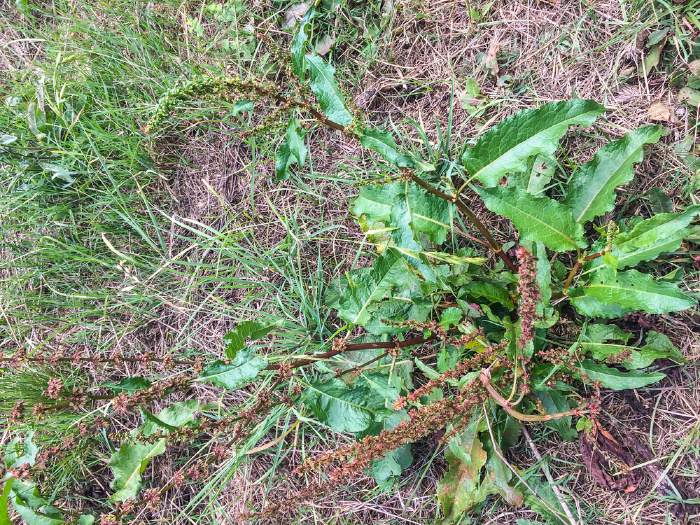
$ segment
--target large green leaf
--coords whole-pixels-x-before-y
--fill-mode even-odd
[[[438,484],[437,495],[441,503],[444,516],[441,525],[459,524],[464,513],[482,500],[482,494],[479,493],[480,477],[481,468],[486,464],[488,457],[477,435],[470,434],[462,446],[467,445],[468,449],[463,451],[470,461],[463,461],[448,448],[445,452],[445,457],[449,465],[449,470]]]
[[[339,90],[336,82],[334,78],[335,68],[325,62],[319,55],[306,55],[306,61],[310,74],[310,87],[317,97],[321,107],[327,118],[333,122],[340,125],[345,126],[351,123],[353,118],[346,108],[345,103],[345,99]]]
[[[473,147],[466,151],[462,159],[468,174],[488,187],[496,186],[501,178],[508,173],[521,172],[527,170],[527,161],[529,157],[540,154],[552,154],[557,149],[559,141],[566,132],[569,126],[576,125],[590,126],[605,108],[594,101],[589,100],[575,99],[576,100],[548,103],[536,109],[521,111],[497,124],[482,136]]]
[[[2,493],[0,496],[0,525],[12,525],[12,522],[10,520],[8,510],[8,499],[10,495],[11,489],[14,480],[15,479],[11,478],[4,482]]]
[[[568,293],[574,299],[584,296],[593,298],[606,305],[618,305],[622,308],[629,308],[657,314],[683,310],[691,308],[697,304],[694,299],[686,295],[675,285],[671,283],[658,281],[651,275],[641,273],[635,270],[630,270],[623,272],[616,272],[611,268],[606,266],[591,275],[587,282]]]
[[[114,472],[114,479],[109,485],[115,492],[111,497],[111,502],[120,502],[130,498],[135,498],[143,486],[141,475],[152,458],[165,452],[165,439],[161,439],[151,444],[139,444],[123,445],[112,455],[108,464]]]
[[[289,167],[298,163],[299,167],[303,167],[305,162],[307,151],[303,139],[303,135],[299,133],[300,124],[297,118],[291,118],[288,124],[285,139],[281,144],[276,154],[276,162],[275,167],[277,180],[285,180],[289,178]]]
[[[321,422],[340,432],[360,432],[368,428],[375,418],[375,413],[367,406],[371,396],[368,388],[357,386],[351,389],[346,386],[340,379],[334,378],[327,382],[317,381],[308,385],[305,390],[304,396],[305,404]]]
[[[494,188],[475,188],[491,211],[508,217],[519,231],[521,240],[540,241],[548,248],[554,251],[566,251],[578,248],[585,248],[587,244],[583,237],[583,227],[575,221],[569,209],[560,203],[547,197],[536,197],[519,188],[498,186]]]
[[[670,358],[680,363],[684,361],[682,354],[671,342],[667,336],[653,331],[649,332],[646,343],[643,347],[636,347],[626,344],[631,335],[624,332],[618,327],[613,325],[588,325],[585,336],[581,343],[582,353],[589,353],[595,359],[600,361],[619,354],[624,351],[628,351],[630,355],[629,359],[620,364],[627,369],[640,369],[649,367],[655,359],[664,358]]]
[[[485,281],[471,281],[460,288],[458,295],[459,298],[470,296],[484,299],[489,302],[494,303],[500,303],[510,308],[514,308],[513,302],[507,289],[503,287],[493,283]]]
[[[311,18],[315,15],[315,7],[313,5],[306,13],[301,22],[298,33],[293,37],[290,49],[293,70],[299,80],[303,82],[305,81],[306,65],[306,49],[308,39],[306,35],[306,27]]]
[[[141,475],[152,458],[163,453],[165,449],[166,439],[160,439],[152,443],[123,444],[118,451],[112,454],[108,464],[114,470],[114,479],[109,486],[116,491],[111,498],[112,502],[124,501],[129,498],[134,498],[143,486]],[[132,436],[142,435],[147,437],[160,430],[166,434],[182,426],[191,421],[200,403],[196,400],[189,400],[184,402],[178,402],[160,412],[156,417],[144,409],[147,421],[140,427],[132,432]]]
[[[401,255],[396,249],[390,248],[385,250],[381,256],[376,259],[370,272],[359,274],[356,281],[349,277],[347,287],[343,292],[339,300],[338,315],[349,324],[364,326],[369,320],[369,307],[374,303],[385,298],[396,287],[402,288],[411,276]]]
[[[235,358],[238,351],[244,348],[246,340],[255,341],[263,337],[282,324],[281,320],[273,322],[265,321],[246,321],[241,323],[223,337],[223,341],[227,343],[226,356],[231,359]]]
[[[451,226],[451,216],[448,202],[427,192],[415,184],[408,184],[407,201],[411,216],[411,224],[414,230],[425,235],[434,243],[439,245],[445,242],[447,234]]]
[[[608,143],[597,152],[592,160],[581,166],[574,174],[568,188],[565,202],[571,210],[576,221],[582,223],[590,220],[609,211],[613,210],[616,196],[616,187],[626,184],[634,178],[633,165],[643,159],[644,145],[657,142],[661,135],[662,126],[647,126],[638,129],[626,135],[619,140]]]
[[[25,524],[30,525],[60,525],[65,523],[65,521],[57,511],[52,507],[46,506],[35,510],[28,506],[17,496],[11,500],[13,508],[22,519]],[[36,511],[42,511],[40,513]]]
[[[374,150],[378,153],[388,162],[400,167],[410,167],[415,164],[412,158],[399,153],[393,137],[391,133],[375,129],[366,128],[355,133],[363,147]]]
[[[239,388],[253,381],[261,370],[266,367],[267,362],[258,356],[254,356],[254,349],[247,347],[238,352],[231,364],[227,364],[222,361],[218,360],[206,367],[200,376],[196,381],[207,382],[219,387],[231,390]]]
[[[622,390],[639,388],[657,382],[666,377],[664,373],[648,373],[637,370],[627,371],[621,371],[603,364],[598,364],[591,360],[584,360],[580,365],[580,371],[585,374],[593,381],[598,380],[604,388],[609,388],[615,390]]]
[[[199,405],[199,401],[195,399],[191,399],[183,402],[178,402],[163,410],[156,416],[147,412],[145,413],[147,421],[139,428],[139,433],[147,438],[158,431],[168,432],[178,428],[193,420],[194,414],[198,411]]]
[[[382,222],[388,226],[391,218],[391,211],[393,202],[396,197],[405,193],[405,183],[399,182],[394,182],[375,186],[362,186],[358,197],[354,202],[352,212],[359,217],[364,215],[369,223]]]
[[[691,233],[691,223],[700,211],[700,206],[690,206],[683,212],[672,214],[659,214],[640,222],[630,231],[620,233],[615,240],[611,254],[617,258],[619,270],[634,265],[640,262],[650,260],[663,253],[674,251],[679,247],[685,237]],[[591,261],[586,271],[588,272],[603,265],[602,257]]]

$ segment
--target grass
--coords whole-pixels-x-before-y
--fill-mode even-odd
[[[271,159],[278,144],[268,137],[241,138],[240,132],[260,122],[260,116],[235,112],[231,104],[194,101],[179,111],[156,140],[142,132],[158,98],[168,89],[197,74],[235,74],[273,79],[277,71],[273,48],[257,35],[264,31],[283,50],[291,36],[280,28],[287,3],[225,2],[220,12],[209,3],[56,0],[29,3],[24,15],[11,5],[0,17],[0,90],[5,103],[0,112],[0,131],[18,140],[0,148],[0,346],[5,353],[21,347],[29,354],[45,351],[101,357],[116,353],[219,357],[224,349],[222,337],[240,320],[263,317],[284,322],[267,357],[271,362],[318,353],[338,328],[321,302],[327,281],[350,268],[368,262],[361,232],[346,216],[353,183],[378,166],[332,133],[316,130],[309,170],[285,185],[273,183]],[[665,95],[663,78],[699,52],[691,39],[680,40],[679,58],[665,56],[662,71],[634,81],[637,99],[619,103],[621,89],[637,74],[628,70],[637,33],[667,26],[685,36],[697,22],[697,3],[626,2],[598,8],[584,2],[560,9],[537,2],[472,2],[475,13],[445,2],[362,3],[322,1],[312,29],[312,45],[334,39],[330,55],[355,100],[376,88],[364,110],[370,121],[390,121],[416,150],[446,158],[513,110],[576,94],[605,101],[612,115],[595,136],[581,136],[565,146],[565,154],[582,159],[605,135],[616,136],[646,120],[649,102]],[[161,515],[137,514],[133,523],[155,517],[183,523],[235,523],[235,513],[299,487],[289,471],[305,457],[349,441],[302,414],[280,409],[256,429],[204,484],[191,484],[181,496],[167,500]],[[382,494],[368,477],[305,510],[300,520],[333,523],[431,523],[436,515],[435,482],[447,468],[431,443],[421,443],[415,464],[390,491]],[[584,523],[606,523],[623,514],[656,523],[665,504],[651,488],[638,503],[600,490],[590,501],[573,494],[584,475],[574,445],[558,442],[547,429],[531,429],[536,443]],[[41,494],[63,508],[95,513],[103,510],[110,474],[105,467],[115,445],[105,431],[98,447],[81,442],[46,477]],[[697,474],[697,445],[686,440],[695,427],[669,413],[658,412],[670,439],[649,430],[650,442],[669,458],[668,468],[691,481]],[[679,204],[696,198],[698,175],[672,154],[664,154],[659,177],[646,176],[640,189],[661,185]],[[39,367],[0,376],[0,410],[8,413],[17,400],[39,399],[49,380]],[[212,454],[204,440],[184,447],[148,466],[154,485],[165,483],[176,465]],[[202,402],[218,402],[219,418],[248,409],[267,384],[222,397],[204,386],[197,392]],[[66,384],[89,385],[140,373],[126,364],[119,374],[100,368],[62,369]],[[43,446],[49,447],[98,414],[86,413],[74,417],[50,418],[42,424]],[[492,501],[474,513],[473,523],[511,523],[536,516]],[[480,115],[449,111],[451,97],[458,101],[467,77],[475,79],[485,100]],[[483,68],[483,55],[502,38],[500,83]],[[679,319],[672,322],[688,356],[697,358],[697,339]],[[692,392],[682,413],[697,418],[697,372],[677,383]],[[542,467],[525,451],[513,461],[524,468]],[[683,260],[684,280],[696,288],[698,272]],[[691,114],[679,134],[694,136],[697,128]],[[136,416],[112,431],[127,431],[140,424]],[[159,409],[183,398],[177,393],[156,404]],[[563,169],[555,185],[566,186]],[[3,444],[15,435],[7,429]]]

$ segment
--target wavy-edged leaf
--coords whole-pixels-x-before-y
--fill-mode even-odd
[[[465,451],[468,455],[470,462],[464,462],[448,448],[445,452],[445,457],[449,465],[449,470],[438,484],[437,495],[441,503],[444,516],[440,523],[444,525],[460,523],[461,518],[464,513],[482,500],[482,496],[479,491],[481,468],[486,464],[488,457],[478,436],[472,436],[468,441],[469,449]]]
[[[375,413],[368,407],[369,389],[365,387],[348,388],[340,379],[334,378],[327,382],[317,381],[308,385],[304,395],[305,403],[320,421],[339,432],[360,432],[368,428],[375,418]]]
[[[632,312],[633,308],[623,308],[618,304],[605,304],[594,297],[584,295],[582,290],[577,288],[569,289],[570,302],[580,314],[589,317],[599,317],[608,319],[621,317]]]
[[[363,147],[374,150],[378,153],[388,162],[399,167],[412,167],[414,163],[413,159],[400,153],[397,148],[397,146],[391,133],[375,129],[366,128],[355,132],[355,134]]]
[[[458,295],[461,298],[469,296],[485,299],[487,301],[493,303],[500,303],[510,308],[514,308],[514,305],[507,290],[501,286],[487,281],[473,281],[466,284],[460,288]]]
[[[313,5],[305,14],[300,25],[298,33],[293,37],[290,49],[293,70],[299,80],[303,82],[305,81],[306,66],[306,50],[308,39],[305,32],[308,23],[315,13],[315,8]]]
[[[663,253],[672,252],[680,246],[684,238],[692,232],[690,224],[700,212],[700,206],[690,206],[683,212],[672,214],[659,214],[640,222],[630,231],[620,233],[615,240],[611,254],[617,258],[618,269],[633,266],[640,262],[651,260]],[[603,261],[599,258],[591,261],[587,272],[603,265]]]
[[[231,390],[240,388],[253,381],[261,370],[266,367],[267,361],[256,355],[255,357],[253,348],[247,347],[240,350],[230,365],[218,360],[206,367],[196,381],[212,383],[215,386]]]
[[[411,224],[414,230],[425,235],[434,243],[439,245],[445,242],[447,234],[451,227],[451,216],[448,202],[434,195],[428,193],[417,185],[411,184],[408,186],[407,201],[411,216]]]
[[[151,382],[143,377],[135,376],[137,377],[125,377],[120,379],[119,383],[109,382],[104,382],[101,386],[108,388],[113,391],[118,392],[126,391],[132,393],[149,388],[152,384]]]
[[[521,172],[527,170],[527,158],[539,154],[551,154],[556,151],[559,141],[566,132],[569,126],[576,125],[590,126],[606,108],[591,100],[575,99],[573,100],[548,103],[536,109],[521,111],[497,124],[483,135],[474,146],[466,151],[461,159],[469,175],[478,180],[488,187],[496,186],[501,178],[508,173]]]
[[[385,298],[390,293],[394,287],[402,288],[411,276],[401,255],[396,249],[390,248],[384,251],[381,256],[376,259],[370,272],[357,275],[348,279],[348,283],[339,300],[338,315],[349,324],[364,326],[369,320],[369,307],[374,303]]]
[[[602,267],[589,278],[588,282],[571,291],[569,295],[573,298],[584,296],[591,297],[607,305],[618,305],[622,308],[629,308],[657,314],[683,310],[691,308],[698,303],[694,299],[686,295],[675,285],[671,283],[658,281],[651,275],[641,273],[635,270],[630,270],[623,272],[616,272],[608,267]]]
[[[235,358],[238,351],[244,348],[246,340],[255,341],[260,339],[282,324],[282,320],[272,322],[262,321],[245,321],[241,323],[223,337],[223,341],[228,344],[225,352],[227,357],[232,359]]]
[[[487,207],[492,211],[510,218],[514,225],[518,229],[521,239],[544,243],[546,247],[554,251],[565,251],[580,248],[585,248],[587,244],[583,237],[584,231],[582,226],[575,221],[569,209],[560,203],[547,197],[536,197],[519,188],[498,186],[494,188],[475,188]]]
[[[120,502],[130,498],[135,498],[143,486],[141,475],[152,458],[165,452],[165,440],[161,439],[151,444],[122,444],[118,451],[111,456],[108,464],[114,472],[114,479],[109,485],[115,492],[111,497],[111,502]]]
[[[193,420],[194,415],[197,411],[199,407],[199,401],[195,399],[191,399],[183,402],[178,402],[163,410],[156,416],[147,411],[142,407],[147,421],[138,429],[140,434],[146,437],[150,436],[156,432],[161,431],[166,433],[175,430],[180,427]]]
[[[299,167],[304,167],[307,151],[302,136],[299,131],[300,124],[297,118],[291,118],[288,124],[285,139],[281,144],[276,154],[276,161],[275,165],[276,175],[276,180],[281,181],[289,178],[289,167],[298,163]]]
[[[661,135],[662,127],[657,125],[644,127],[633,131],[618,140],[609,143],[599,149],[592,160],[584,164],[573,174],[564,203],[569,206],[576,221],[583,223],[614,209],[616,195],[615,188],[628,183],[634,178],[633,165],[643,160],[643,151],[645,145],[657,142]]]
[[[316,95],[320,104],[321,108],[328,119],[340,125],[345,126],[351,123],[353,118],[345,106],[345,99],[339,90],[336,82],[334,78],[335,68],[323,60],[320,56],[314,55],[306,55],[306,61],[310,75],[310,86],[312,90]]]
[[[13,508],[22,519],[25,524],[30,525],[60,525],[66,523],[66,522],[58,511],[52,507],[49,506],[41,507],[35,510],[28,506],[17,496],[11,499]],[[42,513],[36,512],[41,509]]]
[[[382,222],[388,225],[390,221],[392,205],[396,197],[405,193],[405,184],[398,182],[387,183],[376,186],[365,186],[361,187],[359,195],[353,205],[353,213],[359,217],[364,215],[369,223]]]
[[[635,370],[625,372],[608,366],[603,364],[598,364],[591,360],[585,360],[580,363],[581,372],[586,374],[593,381],[599,381],[604,388],[609,388],[615,390],[622,390],[640,388],[659,381],[667,375],[658,372],[652,373],[648,373]]]
[[[664,358],[669,358],[679,362],[685,361],[681,353],[671,342],[667,336],[653,331],[648,332],[646,344],[641,348],[628,345],[627,342],[632,335],[624,332],[618,327],[613,325],[588,325],[586,333],[586,339],[581,342],[582,353],[589,353],[595,359],[601,361],[624,352],[629,352],[629,359],[620,364],[627,369],[640,369],[649,367],[655,359]]]

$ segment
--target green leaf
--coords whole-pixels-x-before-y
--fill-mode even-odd
[[[388,162],[399,167],[412,167],[414,163],[413,159],[398,152],[396,144],[391,133],[375,129],[365,128],[366,129],[354,132],[363,147],[374,150],[378,153]]]
[[[440,318],[440,326],[445,328],[449,328],[454,325],[458,325],[461,321],[463,316],[461,308],[450,307],[441,312]]]
[[[367,405],[370,396],[368,388],[360,387],[348,388],[340,379],[334,378],[327,382],[317,381],[308,385],[304,395],[304,399],[306,404],[319,421],[339,432],[360,432],[368,428],[373,421],[375,416],[374,412],[369,409]]]
[[[165,439],[161,439],[152,444],[137,444],[129,445],[123,444],[111,457],[108,464],[114,471],[114,479],[109,485],[115,492],[111,497],[111,502],[120,502],[130,498],[135,498],[143,486],[141,475],[152,458],[163,453],[165,449]]]
[[[262,321],[247,321],[243,322],[224,336],[223,341],[227,343],[226,356],[231,359],[235,358],[238,351],[244,348],[245,340],[255,341],[260,339],[282,324],[282,319],[274,322]]]
[[[626,344],[631,335],[624,332],[615,325],[589,325],[586,334],[591,341],[582,341],[581,349],[583,353],[589,353],[595,360],[604,360],[610,356],[615,356],[624,351],[630,351],[630,359],[620,364],[626,369],[640,369],[649,367],[656,358],[669,358],[679,362],[685,361],[681,353],[665,335],[650,331],[647,337],[646,345],[640,348],[631,346]],[[622,343],[613,343],[609,340],[622,341]]]
[[[84,514],[79,517],[78,522],[79,525],[93,525],[94,521],[95,521],[95,517],[90,515]]]
[[[649,189],[648,194],[652,211],[654,214],[667,213],[673,213],[673,204],[672,200],[669,196],[663,189],[656,187]]]
[[[0,495],[0,525],[12,525],[9,517],[8,508],[8,499],[14,479],[10,477],[4,484],[2,495]]]
[[[470,459],[469,463],[461,461],[448,447],[445,452],[445,457],[449,465],[449,470],[438,484],[437,495],[441,503],[444,516],[440,523],[444,525],[460,523],[463,514],[483,499],[479,492],[480,476],[480,470],[486,464],[488,457],[477,435],[475,439],[470,440],[470,447],[467,451]]]
[[[600,148],[592,160],[584,164],[573,174],[564,203],[569,206],[576,221],[580,223],[585,222],[614,209],[616,194],[615,189],[630,182],[634,178],[633,165],[643,160],[644,145],[657,142],[661,135],[662,127],[657,125],[640,128],[628,134],[616,141],[611,142]]]
[[[560,203],[546,197],[536,197],[519,188],[498,186],[494,188],[476,188],[477,193],[481,196],[485,204],[491,211],[508,217],[519,231],[521,240],[540,241],[548,248],[554,251],[566,251],[578,248],[585,248],[587,244],[583,237],[583,227],[575,221],[569,209]]]
[[[391,488],[404,469],[409,467],[413,461],[413,457],[411,453],[411,444],[405,444],[405,445],[387,453],[385,457],[379,460],[375,460],[371,463],[370,472],[381,489],[385,491]],[[366,435],[376,435],[383,430],[391,430],[409,415],[405,411],[393,412],[379,423],[375,423],[364,432],[360,433],[357,437],[360,438]]]
[[[554,172],[555,163],[552,157],[548,155],[544,155],[540,154],[530,160],[528,164],[528,170],[522,175],[518,177],[511,177],[509,180],[509,186],[512,181],[527,192],[537,197],[544,196],[544,191],[551,180]]]
[[[482,447],[487,452],[488,458],[485,470],[485,476],[480,485],[479,492],[481,499],[484,500],[488,495],[495,494],[501,495],[508,504],[518,507],[523,504],[523,495],[521,491],[510,484],[513,477],[512,472],[499,456],[500,450],[495,448],[494,443],[487,437]]]
[[[470,176],[488,187],[496,186],[501,178],[508,173],[521,172],[527,170],[527,158],[540,154],[548,155],[554,153],[560,140],[566,132],[569,126],[576,125],[589,126],[606,108],[591,100],[573,99],[575,100],[548,103],[536,109],[521,111],[497,124],[483,135],[474,146],[465,152],[462,159],[465,167]]]
[[[451,216],[448,202],[427,192],[415,184],[410,184],[408,187],[407,202],[411,217],[411,225],[414,231],[424,234],[434,243],[439,245],[445,242],[447,234],[451,227]]]
[[[594,297],[584,295],[580,289],[575,288],[569,290],[570,302],[580,314],[588,317],[617,318],[630,313],[634,310],[630,308],[623,308],[618,304],[605,304]]]
[[[12,505],[17,513],[27,525],[57,525],[64,524],[65,521],[56,510],[49,506],[41,507],[35,510],[24,504],[24,502],[17,496],[12,499]],[[42,511],[42,513],[37,512],[37,510]]]
[[[393,451],[388,452],[384,458],[372,461],[370,469],[370,473],[374,478],[380,488],[385,491],[389,490],[393,485],[404,469],[409,467],[413,461],[413,457],[411,453],[411,444],[406,444]]]
[[[239,100],[234,103],[232,111],[232,115],[234,116],[243,111],[243,112],[252,111],[254,107],[254,102],[250,100],[245,99],[243,100]]]
[[[364,372],[361,377],[367,382],[368,387],[382,399],[387,399],[392,402],[396,401],[400,393],[401,387],[401,379],[395,374],[389,375],[374,371]]]
[[[152,384],[151,382],[143,377],[137,377],[125,377],[120,380],[119,383],[109,382],[104,383],[101,385],[115,392],[120,392],[124,391],[132,393],[149,388]]]
[[[408,280],[412,278],[400,253],[396,249],[390,248],[384,251],[381,256],[376,259],[370,272],[357,275],[359,280],[348,279],[348,286],[343,292],[339,301],[338,315],[349,324],[364,326],[369,320],[369,314],[368,309],[371,304],[383,299],[388,295],[394,287],[403,287]]]
[[[143,408],[142,409],[147,420],[138,430],[143,436],[148,437],[160,430],[166,433],[176,430],[180,427],[191,421],[199,406],[199,401],[194,399],[183,402],[179,402],[163,410],[156,416]]]
[[[306,49],[308,39],[305,32],[308,22],[313,15],[316,8],[312,6],[305,14],[300,25],[298,33],[293,37],[290,49],[293,70],[297,77],[301,82],[305,82],[306,64]]]
[[[533,392],[542,403],[544,408],[548,414],[553,414],[563,412],[570,409],[569,403],[569,399],[559,391],[554,389],[550,390],[534,390]],[[566,441],[574,441],[577,437],[577,432],[571,427],[572,419],[571,415],[566,417],[545,422],[546,426],[554,429]]]
[[[370,224],[377,222],[382,222],[388,226],[391,218],[392,203],[396,197],[405,193],[405,184],[398,182],[387,183],[376,186],[365,186],[361,187],[359,195],[355,201],[352,210],[355,215],[359,217],[364,215]]]
[[[468,296],[480,298],[492,303],[499,303],[510,308],[514,308],[514,305],[507,290],[501,286],[487,281],[472,281],[461,287],[458,293],[458,297],[462,298]]]
[[[598,364],[591,360],[584,360],[580,365],[581,373],[585,373],[592,381],[598,380],[604,388],[609,388],[615,390],[622,390],[639,388],[657,382],[667,376],[662,373],[647,373],[636,370],[626,372],[615,369],[602,364]]]
[[[611,254],[617,257],[619,270],[636,264],[653,259],[662,253],[671,252],[677,249],[681,244],[684,238],[688,236],[691,232],[690,224],[700,211],[700,206],[690,206],[684,212],[672,214],[660,214],[640,222],[630,231],[620,233],[615,240]],[[603,262],[598,259],[594,259],[586,271],[587,273],[596,268],[602,266]]]
[[[275,168],[277,181],[287,180],[290,176],[289,167],[295,163],[296,159],[292,154],[287,140],[285,139],[280,145],[276,153],[276,159]]]
[[[310,74],[310,87],[317,97],[321,107],[327,118],[339,125],[346,126],[352,122],[353,118],[345,106],[345,98],[340,92],[334,78],[335,68],[316,55],[307,55],[306,60]]]
[[[635,270],[630,270],[623,272],[616,272],[612,269],[604,266],[592,275],[587,282],[570,292],[572,299],[582,296],[591,297],[606,305],[618,305],[623,308],[629,308],[657,314],[683,310],[691,308],[697,304],[694,299],[686,295],[675,285],[671,283],[658,281],[651,275],[641,273]]]
[[[285,180],[289,178],[289,167],[294,164],[298,163],[300,167],[304,166],[307,152],[303,137],[299,132],[300,124],[297,118],[291,118],[288,124],[285,139],[281,144],[276,155],[276,181]]]
[[[38,447],[33,443],[34,431],[29,431],[26,436],[23,442],[20,438],[15,438],[6,446],[4,459],[7,468],[16,468],[26,463],[34,467],[36,456],[39,451]]]
[[[254,349],[247,347],[238,352],[231,364],[226,364],[222,361],[218,360],[206,367],[200,376],[196,381],[212,383],[215,386],[230,390],[238,389],[253,381],[261,370],[267,366],[267,362],[262,358],[253,355]]]

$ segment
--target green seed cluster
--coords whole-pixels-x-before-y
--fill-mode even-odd
[[[267,98],[278,99],[278,89],[272,84],[264,83],[253,80],[244,80],[239,77],[205,77],[195,76],[194,78],[177,87],[171,89],[159,100],[153,115],[145,128],[146,133],[157,131],[160,125],[173,111],[178,103],[206,98],[214,98],[232,100],[249,99],[255,101]]]

